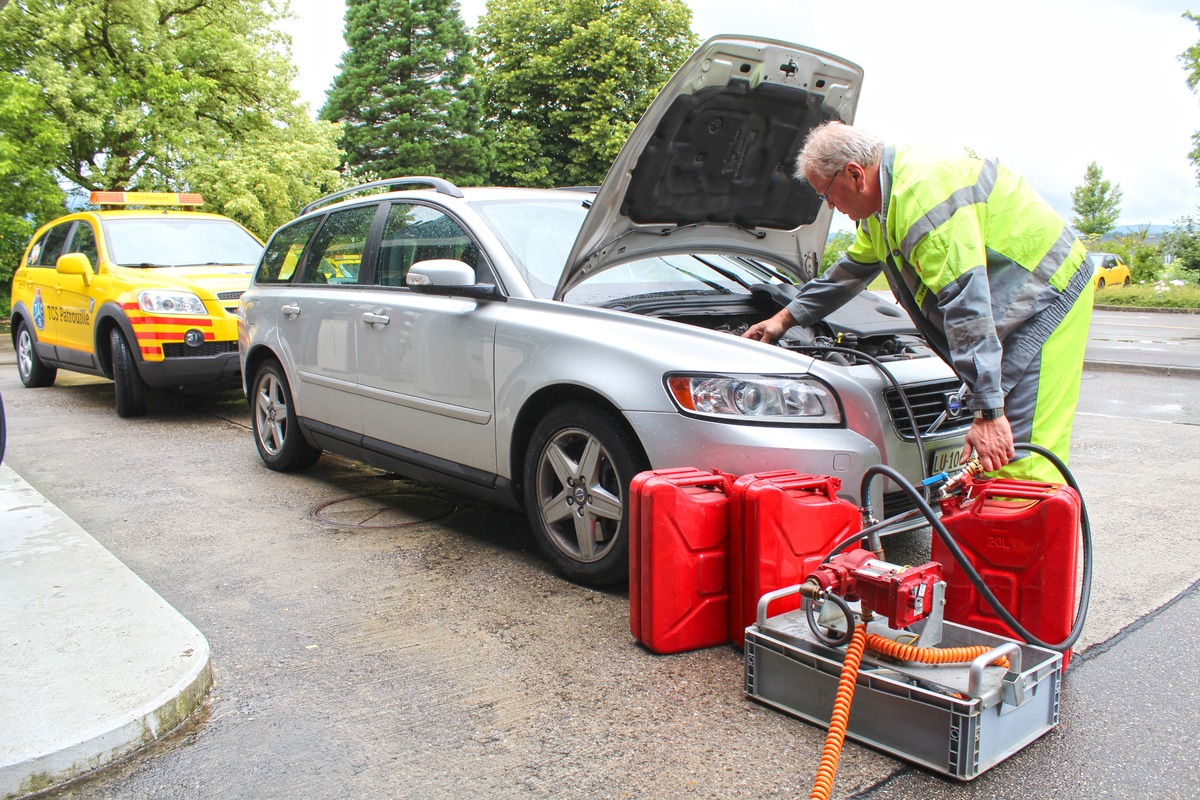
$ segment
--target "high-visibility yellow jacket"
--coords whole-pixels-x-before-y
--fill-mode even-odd
[[[904,306],[936,352],[953,367],[968,388],[964,404],[971,409],[1004,407],[1004,391],[1016,381],[1083,291],[1091,289],[1091,268],[1077,234],[1023,178],[991,159],[983,159],[971,151],[885,146],[880,168],[882,212],[859,222],[855,241],[844,257],[822,276],[806,285],[788,308],[799,324],[808,326],[849,300],[883,270],[898,301]]]

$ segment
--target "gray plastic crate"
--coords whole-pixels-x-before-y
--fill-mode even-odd
[[[947,622],[944,626],[942,648],[983,644],[995,648],[1007,646],[1013,670],[979,664],[973,677],[969,666],[929,666],[894,663],[868,651],[864,656],[851,706],[847,738],[961,780],[970,780],[1042,736],[1058,723],[1062,660],[1060,653]],[[846,649],[832,649],[813,637],[802,609],[761,621],[745,629],[745,693],[759,701],[827,730]],[[871,625],[869,630],[887,635],[887,628]]]

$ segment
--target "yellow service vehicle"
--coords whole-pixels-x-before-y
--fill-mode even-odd
[[[117,412],[122,418],[145,415],[148,388],[239,385],[236,312],[239,297],[248,286],[262,251],[262,242],[236,222],[222,215],[195,211],[204,202],[199,194],[132,192],[92,192],[91,203],[100,208],[66,215],[37,230],[12,279],[12,334],[21,381],[27,388],[53,385],[59,368],[113,379]]]

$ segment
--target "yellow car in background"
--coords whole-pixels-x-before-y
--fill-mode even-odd
[[[1131,275],[1130,270],[1120,256],[1110,253],[1097,252],[1088,254],[1093,268],[1093,279],[1096,289],[1102,289],[1108,286],[1125,286],[1131,283]]]
[[[237,386],[240,380],[236,313],[240,296],[247,288],[264,246],[258,238],[227,216],[193,210],[204,203],[199,194],[124,192],[92,192],[91,202],[101,208],[66,215],[37,230],[12,279],[12,333],[20,379],[27,388],[52,386],[60,368],[114,380],[117,414],[123,418],[145,415],[148,389],[193,386]]]

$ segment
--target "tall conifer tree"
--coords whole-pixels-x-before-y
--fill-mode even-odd
[[[402,175],[436,175],[466,184],[481,183],[486,177],[484,146],[477,130],[477,91],[472,75],[471,40],[461,16],[457,0],[347,0],[345,35],[347,51],[320,115],[322,119],[344,123],[341,145],[351,171],[386,177]]]

